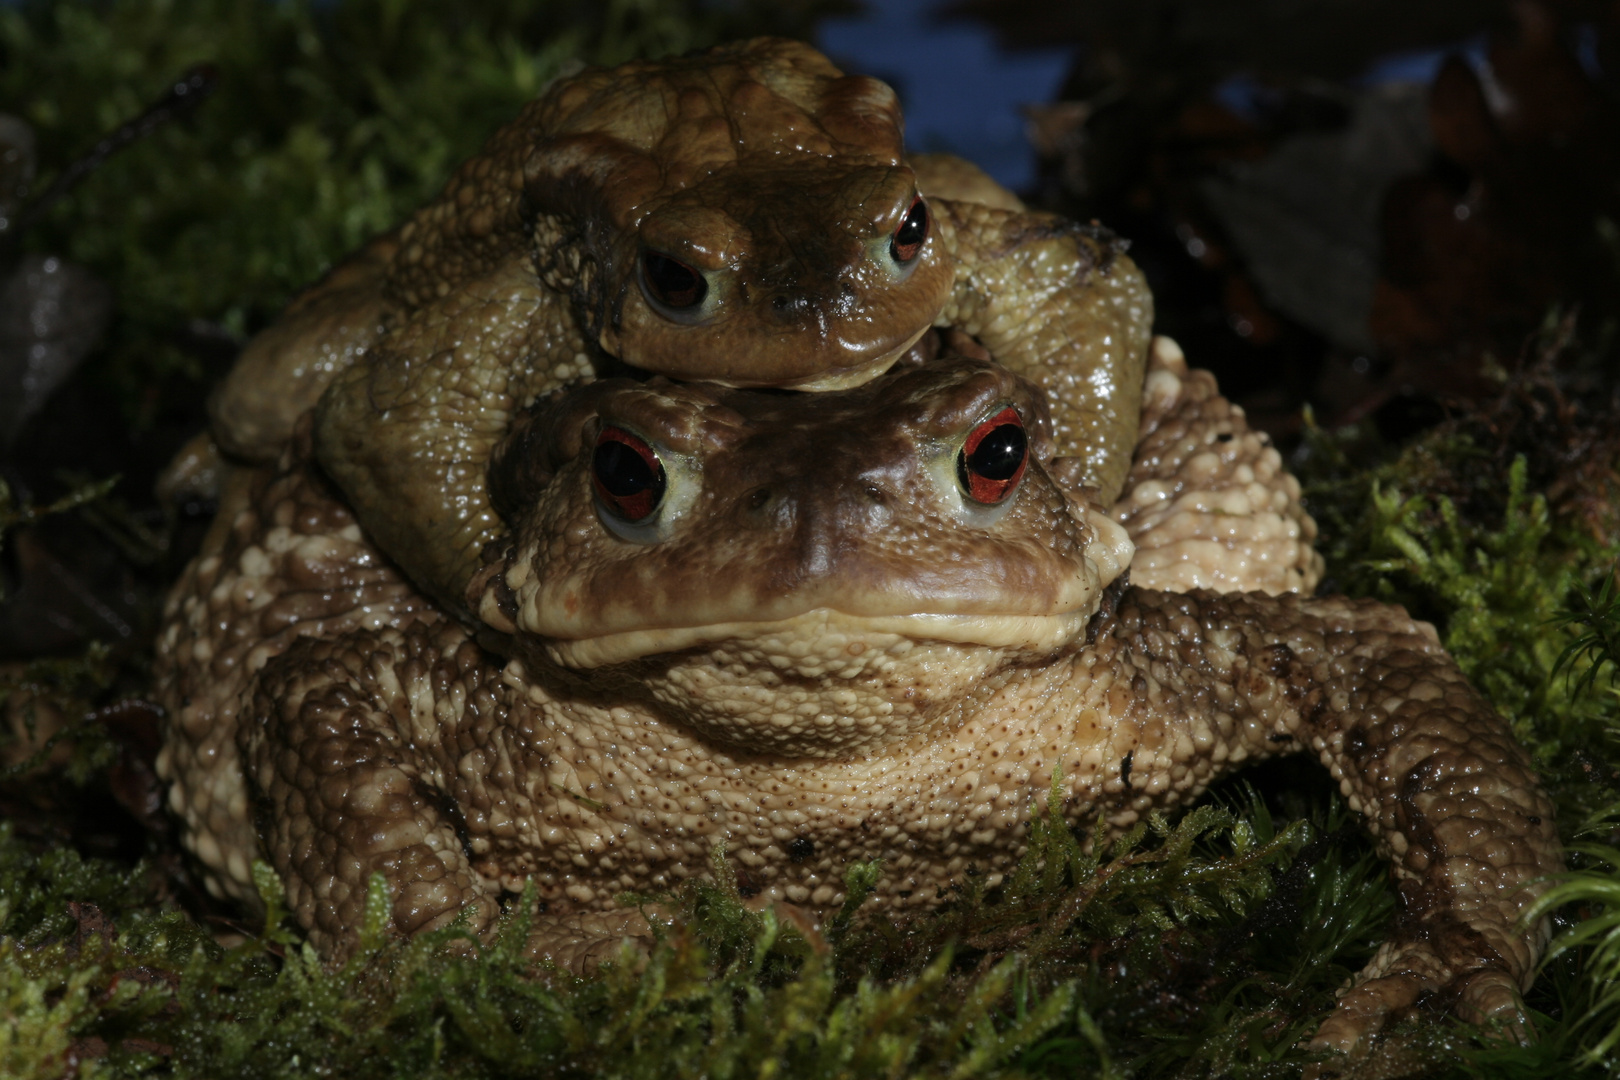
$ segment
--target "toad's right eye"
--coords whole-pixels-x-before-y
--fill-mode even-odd
[[[657,511],[664,495],[667,483],[665,470],[653,448],[638,436],[617,427],[604,427],[597,438],[592,461],[593,487],[604,509],[615,517],[632,524],[645,521]]]
[[[687,264],[653,251],[646,251],[641,256],[641,282],[648,297],[657,305],[675,312],[680,312],[700,306],[708,293],[708,284],[700,272]]]

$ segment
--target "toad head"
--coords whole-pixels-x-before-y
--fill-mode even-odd
[[[1105,588],[1120,576],[1133,550],[1121,527],[1088,504],[1089,489],[1057,480],[1078,472],[1067,459],[1052,460],[1047,411],[1040,390],[994,366],[969,359],[898,369],[869,387],[836,395],[766,394],[667,383],[606,380],[541,404],[517,426],[491,470],[496,501],[514,524],[514,543],[474,581],[469,598],[487,623],[519,638],[547,661],[646,694],[704,735],[739,751],[842,758],[928,729],[976,681],[1011,664],[1048,660],[1081,640]]]

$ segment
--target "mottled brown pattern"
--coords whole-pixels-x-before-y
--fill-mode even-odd
[[[1036,388],[993,365],[942,358],[920,371],[871,383],[871,392],[783,396],[665,382],[601,381],[542,404],[518,422],[491,472],[515,529],[519,561],[499,579],[517,593],[520,629],[546,638],[594,638],[622,631],[781,619],[822,606],[861,616],[910,615],[924,596],[934,614],[1049,615],[1077,608],[1078,590],[1092,587],[1077,571],[1094,536],[1057,490],[1030,492],[1004,509],[982,508],[976,515],[986,528],[963,530],[964,499],[937,499],[942,474],[955,492],[955,452],[970,428],[1010,404],[1025,417],[1033,457],[1050,461],[1053,449],[1044,397]],[[664,451],[670,509],[681,502],[681,519],[658,531],[659,543],[604,545],[590,491],[590,448],[604,425],[632,431]]]
[[[482,486],[489,453],[513,413],[547,390],[631,366],[680,378],[818,389],[854,385],[885,370],[930,326],[961,324],[1004,364],[1038,381],[1050,394],[1058,442],[1110,498],[1122,484],[1135,431],[1152,301],[1135,266],[1094,231],[1023,207],[963,162],[924,161],[933,227],[916,260],[902,266],[890,254],[889,241],[921,183],[903,155],[898,102],[881,81],[843,74],[803,43],[761,38],[685,57],[588,70],[553,84],[400,229],[367,247],[302,298],[246,352],[213,403],[218,439],[236,455],[273,462],[296,417],[321,396],[316,453],[374,539],[441,605],[455,612],[485,544],[504,535]],[[709,294],[699,309],[675,319],[649,302],[637,272],[643,250],[670,255],[705,273]]]
[[[694,619],[649,606],[640,625],[548,624],[548,580],[612,578],[685,535],[710,535],[707,557],[663,562],[661,574],[711,583],[750,579],[764,552],[812,519],[821,494],[782,489],[802,510],[737,544],[728,510],[745,491],[699,497],[661,540],[626,542],[601,526],[577,458],[589,450],[590,417],[558,425],[554,441],[518,437],[504,454],[547,458],[508,488],[515,542],[492,548],[471,600],[487,621],[478,633],[434,615],[361,534],[304,458],[259,485],[177,593],[164,643],[161,692],[176,714],[163,764],[194,849],[229,888],[243,892],[255,829],[318,948],[340,957],[354,942],[370,872],[393,885],[397,929],[412,933],[466,912],[478,931],[532,878],[544,904],[532,948],[571,967],[585,966],[648,929],[613,900],[622,891],[666,888],[705,873],[720,842],[758,904],[782,899],[823,914],[838,905],[850,861],[884,860],[874,905],[898,910],[931,905],[971,873],[994,886],[1021,854],[1028,827],[1058,773],[1067,820],[1124,830],[1152,808],[1180,805],[1236,766],[1279,753],[1308,752],[1330,771],[1385,853],[1400,887],[1400,915],[1386,943],[1317,1035],[1321,1045],[1348,1048],[1427,992],[1453,1001],[1463,1016],[1513,1021],[1545,935],[1515,921],[1561,861],[1549,804],[1504,723],[1466,682],[1427,626],[1374,601],[1118,588],[1129,544],[1086,487],[1033,461],[1006,511],[990,522],[955,513],[943,481],[930,489],[915,464],[1002,394],[1025,410],[1034,445],[1045,445],[1038,399],[989,364],[946,357],[813,402],[794,418],[789,399],[708,388],[597,386],[552,403],[556,416],[652,401],[668,430],[685,433],[706,484],[730,476],[728,454],[815,480],[860,489],[877,477],[912,477],[889,505],[899,531],[927,518],[932,531],[911,533],[916,565],[948,547],[958,577],[980,582],[982,607],[962,615],[942,577],[888,562],[912,596],[911,615],[860,611],[870,579],[838,597],[835,581],[816,583],[797,607],[788,587],[762,616],[705,609],[697,585],[666,598],[693,603]],[[705,409],[785,427],[798,422],[843,442],[824,462],[771,462],[750,439],[702,437]],[[1066,558],[1079,585],[1054,609],[1018,611],[1016,562]],[[833,513],[822,524],[853,549],[882,540],[861,521]]]
[[[207,869],[210,891],[256,904],[248,865],[257,847],[236,753],[237,720],[265,664],[304,637],[332,637],[357,629],[408,625],[420,619],[437,621],[442,617],[366,540],[330,487],[301,468],[275,475],[272,470],[237,470],[224,494],[217,519],[202,548],[170,594],[158,647],[155,681],[170,720],[157,763],[158,774],[169,783],[168,806],[182,822],[187,844]],[[307,453],[307,438],[293,452]]]

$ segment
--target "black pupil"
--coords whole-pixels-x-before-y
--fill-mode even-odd
[[[661,496],[665,483],[665,476],[661,467],[655,471],[642,456],[625,444],[617,441],[603,441],[596,447],[593,458],[593,467],[597,478],[608,493],[618,498],[629,498],[652,489],[656,496]]]
[[[1010,480],[1017,472],[1025,457],[1027,441],[1024,429],[1020,425],[1008,423],[996,427],[982,439],[967,460],[967,466],[974,474],[992,481]]]
[[[924,203],[918,201],[912,206],[907,215],[895,233],[893,239],[893,246],[898,254],[909,248],[914,248],[922,243],[926,236],[927,222],[927,209]],[[915,252],[907,252],[908,256]]]
[[[707,286],[703,278],[689,267],[676,260],[650,252],[644,256],[643,267],[647,283],[658,299],[671,307],[682,308],[694,306],[702,301],[706,294]]]

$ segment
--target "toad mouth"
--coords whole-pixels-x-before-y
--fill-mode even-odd
[[[811,392],[823,392],[849,389],[863,385],[883,374],[903,357],[932,327],[926,325],[895,347],[872,360],[851,367],[834,369],[818,372],[801,380],[774,384],[786,389]],[[725,379],[712,380],[727,385]]]
[[[930,642],[1050,654],[1081,638],[1093,611],[1075,610],[1048,615],[986,614],[925,614],[870,616],[852,615],[829,608],[817,608],[786,619],[766,621],[729,621],[700,626],[638,629],[576,639],[544,639],[544,650],[554,663],[572,669],[590,669],[726,643],[778,639],[804,642],[803,654],[825,653],[841,645],[852,657],[868,650],[887,650],[902,642]]]

